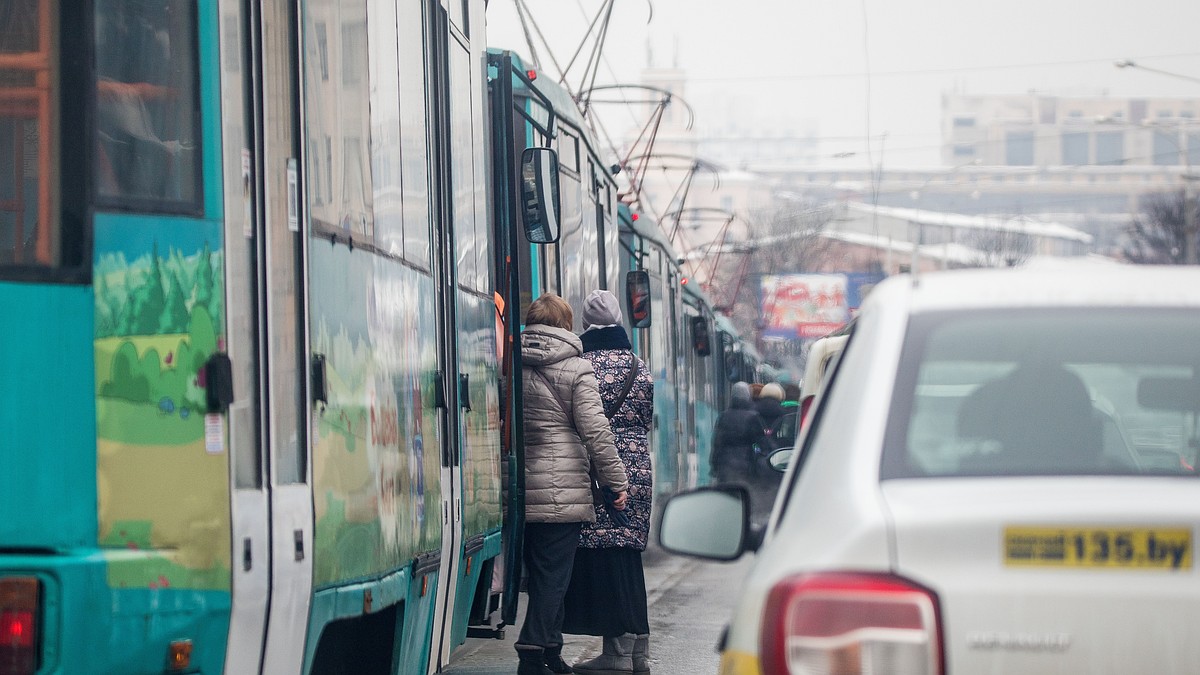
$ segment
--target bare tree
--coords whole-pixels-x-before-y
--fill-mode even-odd
[[[989,228],[979,231],[968,238],[968,245],[978,252],[974,265],[981,267],[1013,267],[1027,261],[1034,251],[1034,243],[1032,237],[1026,233],[1004,228]]]
[[[1183,191],[1150,196],[1146,201],[1142,212],[1130,222],[1122,249],[1124,257],[1131,262],[1139,264],[1186,264],[1187,236],[1186,199]]]
[[[789,201],[753,212],[746,217],[747,232],[743,240],[726,242],[708,286],[714,300],[726,310],[734,324],[743,335],[752,336],[761,348],[762,311],[759,295],[759,280],[765,275],[804,273],[818,268],[828,254],[832,241],[822,235],[833,216],[831,208],[819,204]]]

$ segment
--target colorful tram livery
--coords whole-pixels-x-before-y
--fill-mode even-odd
[[[663,492],[703,480],[711,418],[739,356],[736,335],[716,318],[719,360],[695,352],[693,325],[715,326],[710,304],[683,282],[658,229],[628,217],[568,96],[553,86],[533,88],[484,46],[484,0],[14,0],[0,11],[0,282],[0,522],[0,669],[5,675],[103,673],[429,673],[440,669],[469,634],[488,635],[515,615],[521,521],[520,400],[511,397],[520,357],[509,348],[530,297],[554,289],[576,305],[592,287],[625,285],[624,272],[649,272],[652,322],[634,337],[656,372],[656,467]],[[562,202],[558,243],[529,244],[516,206],[526,179],[524,147],[556,149]]]
[[[424,673],[445,662],[473,619],[484,624],[501,537],[500,414],[486,178],[484,1],[354,0],[89,0],[14,0],[0,10],[0,244],[0,344],[10,359],[0,369],[0,464],[0,670],[8,673]]]

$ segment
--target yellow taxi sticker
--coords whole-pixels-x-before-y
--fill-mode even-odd
[[[719,675],[761,675],[759,660],[756,655],[734,650],[722,651]]]
[[[1193,562],[1192,532],[1190,528],[1162,527],[1006,527],[1004,533],[1004,553],[1006,566],[1023,567],[1191,569]]]

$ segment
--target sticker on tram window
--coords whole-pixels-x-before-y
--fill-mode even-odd
[[[1006,527],[1004,533],[1004,547],[1005,565],[1013,567],[1109,568],[1152,569],[1190,569],[1193,564],[1192,530],[1186,527]]]

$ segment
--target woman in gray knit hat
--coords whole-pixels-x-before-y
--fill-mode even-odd
[[[602,506],[595,506],[596,523],[584,524],[564,605],[563,633],[603,636],[603,651],[598,657],[574,664],[574,672],[592,675],[649,674],[648,649],[649,629],[646,590],[641,556],[646,547],[651,514],[652,476],[648,435],[652,423],[654,385],[647,365],[632,351],[617,298],[607,290],[596,290],[589,294],[583,303],[582,316],[586,329],[581,336],[583,355],[593,366],[618,453],[629,475],[628,507],[616,519]]]

